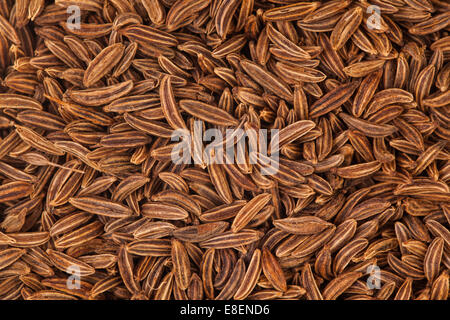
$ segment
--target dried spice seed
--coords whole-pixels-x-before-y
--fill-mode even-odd
[[[31,1],[1,1],[0,18],[0,172],[0,299],[34,300],[75,299],[168,299],[423,300],[447,300],[449,288],[450,202],[450,66],[449,7],[444,1],[410,0],[366,1],[336,0],[313,1],[275,0],[197,0]],[[72,29],[67,8],[79,6],[82,22]],[[81,271],[80,287],[71,290],[66,284],[75,269]],[[380,267],[380,287],[368,286]],[[379,20],[369,13],[374,5],[380,9]]]

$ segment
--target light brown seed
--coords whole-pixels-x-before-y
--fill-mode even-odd
[[[231,228],[232,232],[236,233],[245,228],[248,223],[255,217],[257,213],[261,210],[268,204],[271,199],[271,194],[264,193],[255,197],[243,206],[236,215],[232,223]]]

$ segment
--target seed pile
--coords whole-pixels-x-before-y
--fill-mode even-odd
[[[450,4],[443,0],[341,0],[306,2],[295,0],[17,0],[0,0],[0,67],[2,74],[0,104],[0,299],[348,299],[352,300],[417,299],[448,299],[449,288],[450,248],[450,27]],[[262,162],[250,163],[249,151],[231,164],[207,163],[201,154],[189,164],[174,164],[170,152],[178,144],[170,139],[175,129],[194,130],[196,120],[203,120],[203,129],[278,129],[280,161],[277,174],[261,175]],[[257,136],[249,136],[246,144],[258,144]],[[208,143],[194,142],[193,147],[201,149]],[[80,8],[80,24],[76,20],[76,8]]]

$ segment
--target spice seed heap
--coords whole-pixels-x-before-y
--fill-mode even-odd
[[[0,65],[2,80],[0,94],[0,299],[253,299],[448,300],[450,256],[450,4],[444,0],[341,0],[304,2],[289,0],[1,0],[0,5]],[[257,136],[236,136],[248,146],[242,155],[225,164],[209,162],[195,152],[188,163],[175,163],[170,155],[179,142],[170,139],[178,129],[193,133],[197,129],[255,129],[276,129],[270,137],[278,139],[279,161],[275,174],[262,174],[263,162],[252,162],[257,153],[248,151],[250,146],[262,145]],[[194,141],[192,148],[204,149],[207,141]]]

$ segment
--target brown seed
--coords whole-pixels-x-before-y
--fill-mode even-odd
[[[203,288],[206,296],[211,299],[214,298],[213,274],[213,266],[215,251],[215,249],[211,248],[213,249],[208,249],[206,250],[202,260],[201,269],[201,273],[200,273],[203,283]]]
[[[359,272],[348,272],[340,275],[334,279],[324,288],[323,293],[323,298],[326,300],[335,300],[359,278],[363,275]]]
[[[11,248],[9,249],[5,249],[0,251],[0,269],[3,269],[14,263],[16,261],[23,255],[25,254],[25,250],[23,249],[15,248]]]
[[[262,268],[263,272],[266,277],[270,282],[274,288],[283,292],[287,290],[286,280],[283,272],[279,264],[274,255],[265,247],[262,254]]]
[[[262,270],[261,251],[260,249],[256,249],[254,252],[250,261],[244,277],[237,290],[234,296],[234,300],[241,300],[246,298],[253,290],[256,285]]]
[[[131,209],[119,203],[117,203],[101,197],[82,197],[72,198],[68,201],[74,206],[81,210],[89,212],[93,214],[102,215],[118,218],[128,217],[133,213]]]
[[[333,269],[335,274],[337,275],[343,272],[346,267],[355,256],[367,247],[368,243],[368,240],[363,238],[356,238],[356,239],[350,242],[341,249],[336,255],[334,259]]]
[[[309,263],[306,263],[302,269],[301,278],[302,285],[305,287],[307,299],[310,300],[323,300],[323,298],[315,279]]]
[[[423,266],[425,275],[428,281],[432,283],[439,273],[440,266],[444,247],[444,240],[441,238],[435,238],[429,246],[425,255],[423,262]]]
[[[337,169],[336,170],[336,174],[341,177],[349,179],[354,179],[364,177],[372,174],[378,171],[381,167],[381,163],[377,161],[371,161],[373,162],[364,163],[350,166],[346,167],[341,167]]]
[[[309,132],[315,127],[315,123],[309,120],[301,120],[289,125],[278,131],[271,140],[278,139],[279,148],[296,140],[303,136]],[[269,148],[272,152],[273,147]]]
[[[392,269],[397,273],[404,277],[409,277],[413,279],[414,280],[419,280],[424,278],[424,276],[423,271],[408,264],[400,260],[392,254],[390,253],[388,254],[388,258],[387,260]]]
[[[362,21],[363,16],[361,7],[355,7],[344,14],[334,28],[332,34],[331,32],[330,41],[334,50],[337,50],[341,48],[357,29]]]
[[[133,88],[134,84],[131,80],[121,82],[100,88],[87,89],[81,90],[68,90],[66,93],[67,96],[76,103],[85,106],[99,106],[109,104],[114,101],[130,93]]]
[[[163,256],[169,256],[171,251],[171,245],[169,240],[163,239],[144,239],[142,240],[137,240],[130,242],[127,246],[127,252],[135,255],[144,256],[156,256],[154,257]]]
[[[236,215],[231,226],[232,232],[236,233],[243,229],[256,215],[262,208],[267,205],[271,198],[270,194],[265,193],[257,196],[251,200],[246,204],[242,207]]]
[[[369,61],[365,61],[352,64],[348,66],[343,69],[347,76],[352,77],[363,77],[368,75],[372,73],[374,73],[384,65],[385,61],[386,60],[373,60]]]
[[[160,96],[162,109],[166,119],[171,127],[174,129],[186,129],[186,125],[181,117],[181,115],[176,103],[171,83],[171,78],[168,76],[164,76],[161,80],[160,88],[159,92]]]
[[[55,266],[58,269],[69,274],[74,274],[75,272],[81,276],[87,276],[95,273],[95,269],[89,265],[70,256],[55,250],[49,249],[46,251],[50,259]]]
[[[448,298],[449,286],[449,278],[448,271],[446,270],[441,273],[441,274],[434,282],[431,288],[430,297],[431,300],[447,300]]]
[[[375,138],[380,137],[385,137],[391,135],[398,130],[393,126],[385,124],[377,124],[361,119],[354,117],[344,113],[340,113],[339,115],[349,126],[354,128],[360,131],[367,136]]]
[[[118,266],[121,278],[127,289],[132,293],[139,291],[139,285],[136,281],[133,274],[133,261],[131,256],[126,250],[126,246],[121,246],[119,250],[118,257]]]
[[[320,6],[319,2],[310,2],[312,3],[304,2],[300,2],[293,4],[279,7],[267,10],[263,14],[263,18],[267,21],[291,21],[300,20]]]
[[[207,104],[199,101],[189,100],[180,100],[180,108],[199,119],[214,124],[224,126],[238,125],[238,121],[231,116],[227,112],[212,105]]]
[[[177,240],[172,240],[172,246],[171,255],[174,267],[174,274],[176,282],[180,289],[184,290],[188,288],[191,276],[191,269],[188,255],[186,250],[181,242]]]
[[[11,182],[0,185],[0,203],[2,202],[6,202],[23,198],[28,196],[32,193],[33,189],[33,185],[27,182],[19,181],[15,182]]]
[[[173,231],[173,235],[177,238],[183,241],[197,242],[201,242],[206,240],[226,230],[229,225],[228,222],[224,222],[220,221],[221,222],[215,222],[207,223],[196,226],[189,226],[177,229]]]
[[[227,282],[224,286],[220,293],[215,298],[215,300],[226,300],[231,298],[235,294],[242,282],[245,275],[245,266],[243,258],[240,258],[236,263],[232,272]]]
[[[261,234],[255,230],[244,229],[236,233],[227,231],[227,232],[222,233],[222,235],[215,236],[207,240],[200,243],[200,247],[221,249],[237,247],[243,246],[257,241],[261,238]]]
[[[271,24],[267,24],[267,35],[271,42],[273,43],[281,49],[285,50],[288,54],[300,58],[298,59],[306,60],[312,57],[307,52],[293,43],[280,32],[273,28]]]
[[[309,113],[310,117],[315,118],[323,115],[328,113],[333,110],[339,107],[349,99],[354,92],[358,86],[358,82],[351,82],[337,87],[326,94],[318,100],[310,107],[310,111]]]
[[[412,286],[413,280],[410,278],[406,278],[405,282],[404,282],[398,290],[394,300],[409,300],[411,296],[412,290]]]
[[[158,202],[151,203],[147,203],[142,206],[142,214],[149,218],[157,218],[171,220],[180,220],[184,219],[188,217],[188,212],[182,208],[168,203]]]
[[[98,221],[94,221],[94,222],[72,231],[67,233],[55,240],[55,246],[57,249],[61,249],[86,243],[90,241],[103,234],[103,224]]]
[[[274,225],[285,232],[302,235],[309,235],[317,233],[322,231],[332,226],[332,224],[325,221],[317,217],[311,216],[300,216],[302,217],[280,219],[274,221]]]
[[[90,87],[99,80],[119,62],[122,57],[124,50],[123,44],[118,43],[105,48],[101,51],[89,64],[84,74],[83,83],[85,87]]]
[[[64,152],[62,151],[50,141],[39,134],[35,131],[26,127],[22,126],[16,125],[16,132],[24,142],[37,149],[44,152],[54,155],[64,155]]]
[[[4,89],[0,95],[0,234],[0,295],[1,299],[144,299],[305,299],[384,300],[393,299],[448,300],[448,291],[450,199],[449,128],[450,45],[448,4],[444,1],[410,0],[370,1],[384,12],[377,22],[365,1],[338,0],[305,2],[290,0],[213,1],[209,0],[69,1],[0,1],[0,63]],[[370,265],[380,266],[381,290],[367,289],[364,276]],[[85,16],[77,29],[66,23],[68,5],[78,5]],[[80,289],[69,289],[64,274],[71,275],[70,264],[83,270]],[[209,161],[232,142],[224,164]],[[183,151],[185,163],[172,162],[175,151]],[[173,140],[181,128],[183,141]],[[200,130],[204,137],[194,137]]]
[[[288,101],[293,101],[293,94],[290,88],[285,84],[278,79],[272,74],[266,71],[253,62],[246,60],[242,60],[240,63],[241,66],[248,75],[255,81],[267,90],[278,96],[287,100]]]

